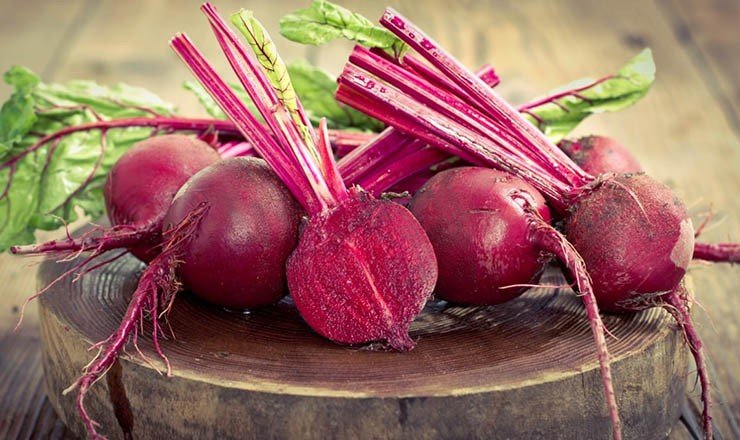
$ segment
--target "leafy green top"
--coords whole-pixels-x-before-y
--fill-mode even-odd
[[[559,88],[548,96],[521,107],[526,117],[555,142],[562,140],[584,119],[591,114],[621,110],[636,102],[645,95],[654,80],[655,68],[650,50],[646,49],[634,58],[615,75],[599,80],[583,79]],[[283,17],[280,22],[280,33],[290,40],[303,44],[320,45],[338,38],[344,38],[370,48],[381,48],[399,57],[406,52],[407,46],[384,28],[375,25],[368,19],[359,14],[325,0],[315,0],[309,8],[295,11]],[[343,119],[344,127],[351,127],[353,119]],[[337,113],[326,114],[330,122]],[[299,88],[299,96],[304,97]],[[306,107],[311,108],[307,101]],[[342,128],[338,123],[336,128]],[[322,102],[329,100],[325,97]]]
[[[374,24],[370,20],[359,14],[325,0],[314,0],[309,8],[297,10],[283,17],[280,21],[280,33],[289,40],[304,44],[315,45],[320,45],[339,38],[344,38],[367,47],[384,49],[392,55],[398,57],[402,56],[407,50],[407,46],[387,30]]]
[[[108,171],[122,153],[136,142],[150,136],[152,128],[129,128],[106,131],[96,130],[76,132],[48,143],[28,154],[23,153],[45,136],[71,126],[113,119],[171,114],[174,108],[146,90],[122,84],[111,87],[104,87],[89,81],[74,81],[64,84],[44,84],[37,75],[25,68],[15,66],[3,75],[5,82],[14,87],[14,92],[0,110],[0,251],[14,244],[26,244],[34,241],[34,234],[37,229],[53,230],[78,218],[77,208],[94,218],[101,216],[104,210],[102,188]]]
[[[520,109],[528,119],[545,133],[552,141],[557,142],[563,139],[584,119],[592,114],[619,111],[635,103],[647,93],[655,78],[655,66],[650,49],[645,49],[633,58],[615,74],[598,80],[586,79],[579,80],[551,92],[548,96],[521,107]]]

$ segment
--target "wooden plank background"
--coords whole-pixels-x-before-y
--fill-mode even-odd
[[[429,1],[422,3],[408,0],[388,2],[426,29],[470,67],[492,61],[503,79],[501,91],[516,104],[576,78],[612,72],[644,46],[652,46],[658,68],[657,81],[650,94],[634,108],[619,114],[594,117],[577,130],[579,134],[600,133],[615,136],[631,148],[654,176],[667,182],[688,202],[697,218],[711,205],[721,221],[702,236],[705,241],[740,240],[740,86],[740,3],[736,0],[630,0],[616,1],[563,0]],[[36,0],[1,0],[0,7],[0,69],[4,71],[12,64],[23,64],[42,74],[47,82],[89,77],[104,84],[122,81],[151,89],[179,106],[187,114],[201,114],[196,101],[179,87],[189,74],[166,45],[176,31],[186,31],[225,73],[225,64],[194,1]],[[35,261],[1,255],[0,278],[4,286],[0,298],[0,439],[63,438],[70,436],[47,403],[43,393],[35,306],[31,306],[21,329],[12,333],[22,301],[35,290]],[[740,349],[738,267],[694,265],[691,270],[698,299],[703,307],[695,315],[713,364],[717,424],[724,438],[740,438],[737,421],[740,416]],[[308,48],[279,39],[280,52],[287,59],[305,58],[331,71],[339,72],[350,46],[341,42],[322,49]],[[223,13],[249,6],[277,37],[277,18],[309,1],[229,1],[216,1]],[[379,17],[383,3],[354,1],[340,2],[371,17]],[[693,438],[685,424],[678,424],[670,438]],[[697,393],[695,389],[685,415],[690,420]],[[1,84],[0,96],[4,101],[10,90]]]

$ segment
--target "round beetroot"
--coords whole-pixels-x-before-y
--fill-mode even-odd
[[[585,171],[593,175],[597,175],[605,173],[638,173],[644,171],[641,165],[628,149],[614,139],[604,136],[590,135],[574,141],[566,140],[559,143],[558,147]]]
[[[438,259],[439,276],[435,292],[436,296],[455,303],[484,305],[504,303],[521,294],[527,287],[507,287],[507,286],[536,283],[544,267],[545,259],[541,258],[542,247],[531,238],[532,230],[521,206],[512,195],[527,192],[531,197],[530,204],[547,223],[550,219],[549,211],[542,196],[531,186],[513,175],[496,170],[477,167],[462,167],[444,171],[432,177],[412,199],[408,207],[426,230]]]
[[[109,173],[104,189],[105,204],[108,217],[113,225],[126,225],[135,228],[145,228],[151,224],[158,228],[173,198],[181,186],[195,173],[220,159],[218,153],[208,144],[191,136],[179,135],[164,135],[150,138],[139,142],[119,158]],[[157,252],[151,248],[161,242],[161,235],[154,233],[149,242],[130,249],[133,254],[145,262],[151,261]]]
[[[237,309],[255,307],[276,302],[286,294],[285,263],[298,242],[298,230],[302,209],[285,186],[263,160],[254,158],[233,158],[223,160],[200,171],[184,184],[175,197],[164,220],[165,229],[179,223],[204,202],[208,208],[200,220],[195,234],[181,250],[181,262],[178,273],[185,287],[200,298],[214,304]]]
[[[350,191],[349,199],[333,209],[314,215],[305,226],[297,248],[288,260],[287,269],[288,284],[291,295],[303,318],[316,332],[336,342],[349,344],[385,340],[394,348],[404,350],[412,348],[413,342],[408,335],[409,325],[421,310],[432,291],[437,277],[437,265],[432,246],[420,224],[407,209],[393,202],[374,199],[368,194],[356,188]]]
[[[694,232],[686,207],[667,186],[644,174],[616,176],[602,183],[578,201],[565,223],[566,235],[583,258],[593,281],[599,307],[603,310],[616,312],[641,309],[658,304],[661,294],[673,291],[682,279],[691,260],[694,246]]]

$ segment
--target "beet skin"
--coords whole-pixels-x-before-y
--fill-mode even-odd
[[[177,224],[205,201],[207,208],[194,235],[184,247],[178,273],[186,288],[199,297],[213,304],[236,309],[255,307],[276,302],[286,294],[285,263],[298,242],[298,228],[303,210],[285,186],[263,160],[254,158],[232,158],[223,160],[197,173],[184,185],[175,197],[164,221],[164,228]]]
[[[377,200],[355,187],[349,193],[350,199],[333,209],[314,215],[305,226],[297,248],[288,260],[287,269],[288,284],[291,295],[303,318],[317,333],[336,342],[349,344],[376,341],[386,341],[394,348],[404,351],[413,347],[413,342],[408,335],[409,325],[421,310],[433,290],[437,276],[437,264],[432,246],[421,226],[407,209],[394,202]]]
[[[592,280],[598,303],[600,309],[613,312],[644,309],[660,303],[660,296],[675,289],[683,277],[691,260],[694,246],[694,236],[693,227],[686,208],[667,186],[643,174],[625,174],[605,181],[577,202],[565,224],[566,235],[583,258]]]
[[[408,207],[423,226],[433,245],[439,266],[439,275],[435,295],[446,300],[457,303],[481,305],[502,303],[510,300],[521,294],[527,287],[505,287],[520,284],[533,284],[537,282],[546,260],[541,257],[541,249],[532,239],[532,232],[522,208],[511,195],[527,193],[531,196],[530,204],[547,223],[550,219],[549,211],[542,196],[531,186],[513,175],[496,170],[476,167],[462,167],[443,171],[431,178],[414,197]]]
[[[189,178],[202,169],[220,160],[218,152],[206,143],[191,136],[179,135],[163,135],[149,138],[138,143],[120,157],[109,173],[104,190],[104,196],[108,216],[113,226],[122,225],[145,228],[150,225],[159,226],[177,191]],[[157,254],[152,248],[161,242],[161,235],[155,233],[149,243],[130,249],[133,254],[145,262],[151,261]]]
[[[558,147],[586,172],[595,176],[604,173],[636,173],[644,171],[638,161],[627,148],[612,138],[602,136],[590,135],[574,141],[565,140],[559,143]]]

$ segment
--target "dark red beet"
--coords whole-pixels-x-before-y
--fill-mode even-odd
[[[350,198],[334,209],[314,215],[305,226],[297,248],[288,260],[287,269],[288,285],[293,299],[303,318],[318,333],[336,342],[350,344],[385,340],[393,349],[406,350],[414,346],[408,335],[409,324],[422,309],[433,289],[437,278],[437,265],[432,246],[420,224],[407,209],[393,202],[378,200],[356,188],[350,191]]]
[[[12,247],[11,251],[16,254],[52,254],[61,259],[73,259],[85,252],[85,257],[23,303],[23,311],[30,301],[41,295],[58,282],[76,272],[78,277],[95,268],[102,266],[124,255],[119,254],[109,259],[87,267],[92,262],[110,250],[126,248],[143,261],[149,262],[158,254],[162,239],[162,220],[176,192],[187,179],[201,169],[219,160],[219,154],[206,143],[195,138],[181,135],[164,135],[147,139],[136,144],[119,158],[110,171],[104,190],[106,208],[113,226],[109,228],[95,227],[79,237],[48,241],[44,243]]]
[[[591,174],[596,175],[607,173],[636,173],[643,172],[642,167],[628,149],[613,139],[607,137],[591,135],[574,141],[562,141],[558,146],[585,171]],[[723,243],[705,243],[695,242],[693,259],[714,262],[736,263],[740,262],[740,243],[729,242]],[[704,222],[696,228],[695,238],[699,237],[700,232],[711,215]]]
[[[477,167],[463,167],[444,171],[432,177],[412,199],[408,207],[426,230],[438,258],[439,278],[434,293],[439,297],[456,303],[473,304],[497,304],[511,300],[528,288],[507,286],[536,283],[546,261],[541,256],[541,248],[531,239],[532,232],[522,208],[511,196],[525,189],[532,197],[531,204],[545,221],[550,222],[549,211],[542,196],[530,185],[508,173]]]
[[[691,260],[694,246],[693,226],[684,205],[667,186],[643,174],[621,175],[605,181],[577,202],[565,223],[566,235],[583,258],[590,273],[600,309],[615,312],[643,309],[660,303],[660,295],[674,290],[682,279]]]
[[[107,213],[112,225],[126,225],[136,228],[157,225],[156,229],[160,229],[162,220],[173,198],[181,186],[198,171],[220,160],[218,153],[206,143],[191,136],[179,135],[165,135],[149,138],[138,143],[123,155],[116,163],[109,174],[104,190]],[[146,244],[130,248],[133,254],[145,262],[151,261],[157,252],[151,248],[161,242],[161,235],[157,234]],[[181,156],[186,160],[176,160]]]
[[[575,280],[575,286],[585,306],[598,352],[606,399],[616,438],[621,436],[618,407],[613,388],[609,356],[604,335],[604,329],[584,263],[571,244],[548,223],[550,219],[549,211],[541,194],[521,179],[500,171],[483,168],[465,167],[445,171],[432,178],[412,200],[410,208],[425,228],[438,256],[440,277],[436,291],[437,295],[450,301],[474,304],[497,304],[514,298],[524,291],[527,287],[511,288],[511,285],[534,284],[546,263],[552,256],[562,262],[567,272]]]
[[[177,272],[187,289],[208,302],[231,308],[249,308],[276,302],[286,294],[285,263],[298,242],[298,227],[303,210],[290,192],[263,160],[254,158],[232,158],[221,161],[202,170],[188,180],[175,197],[164,221],[165,230],[180,222],[202,203],[206,202],[208,209],[201,220],[196,233],[182,249],[182,262]]]
[[[605,136],[592,135],[573,140],[563,140],[557,146],[587,173],[594,175],[609,173],[637,173],[645,171],[631,152],[620,143],[613,139]]]

